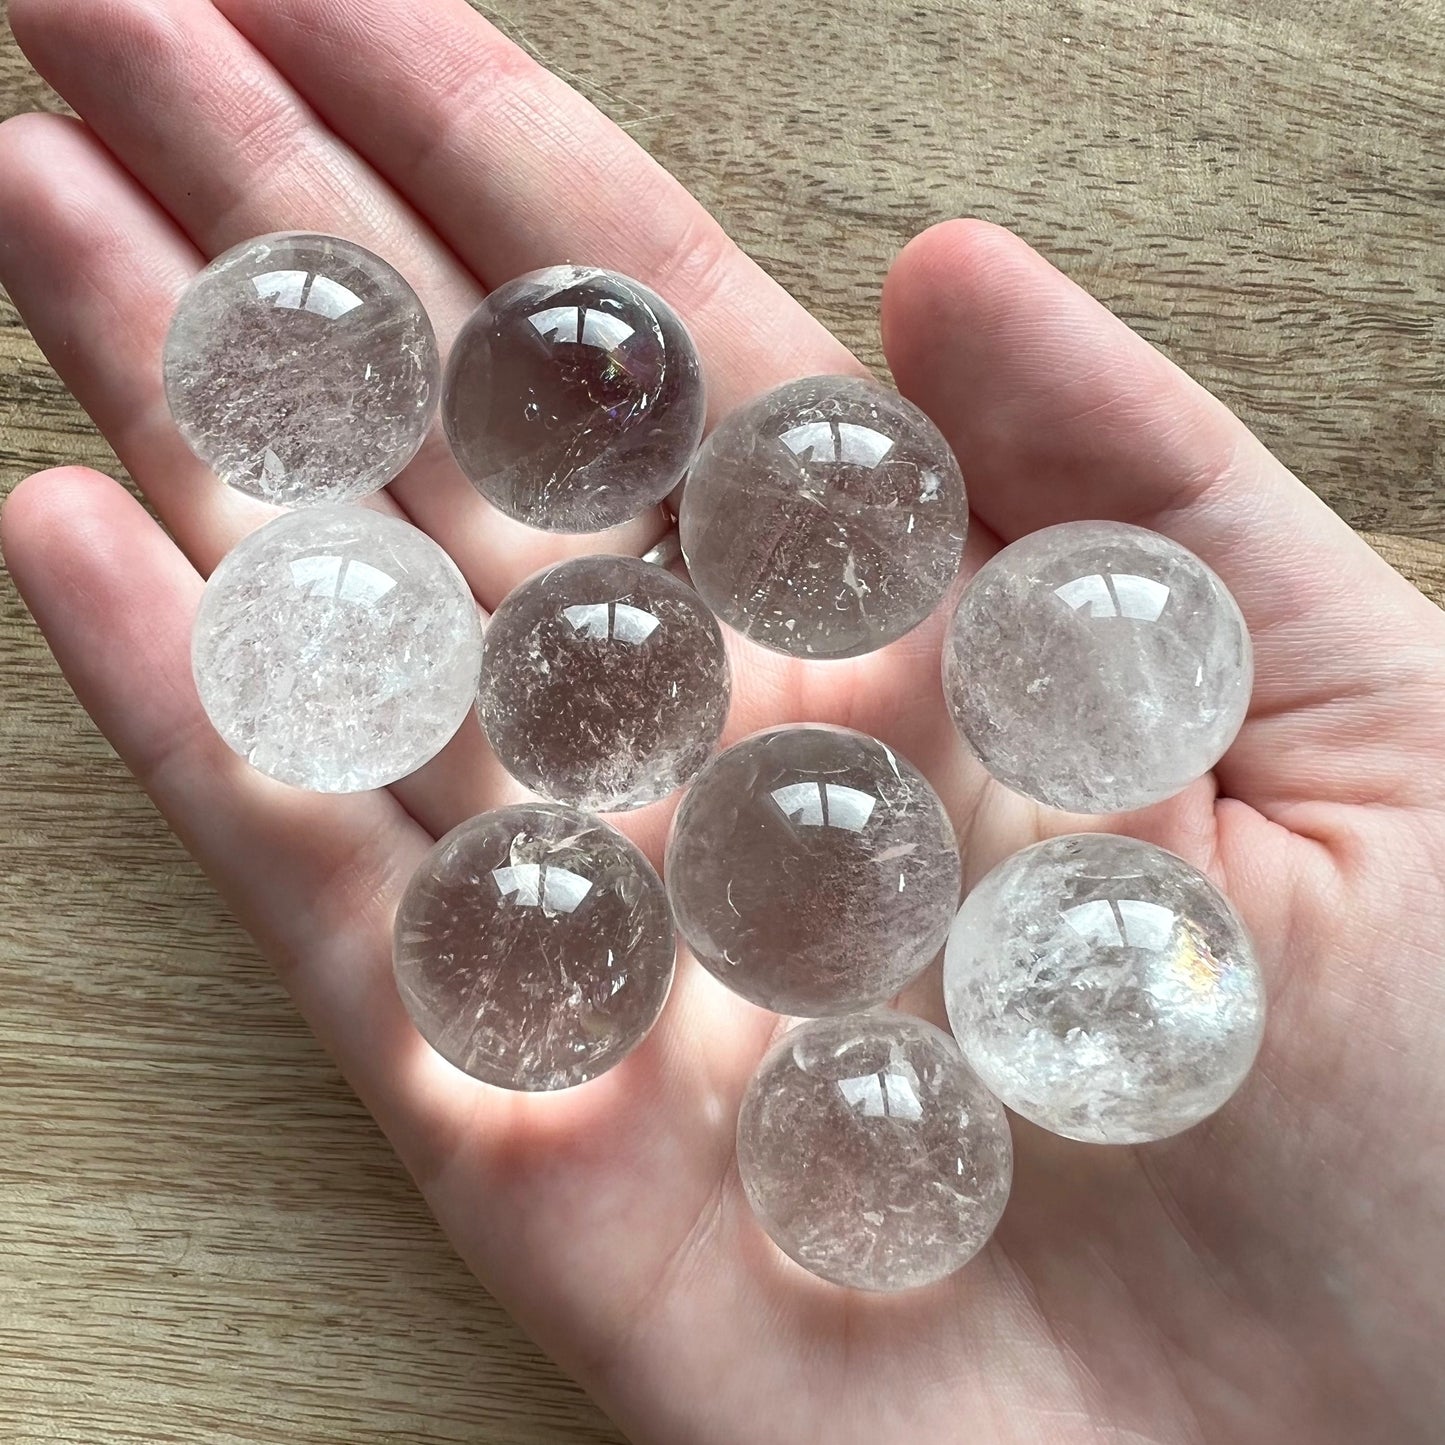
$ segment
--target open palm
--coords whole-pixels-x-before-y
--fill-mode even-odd
[[[1173,802],[1111,824],[1180,851],[1223,882],[1253,927],[1267,971],[1272,1017],[1257,1071],[1224,1112],[1182,1137],[1133,1151],[1067,1145],[1018,1122],[1015,1194],[993,1245],[951,1281],[897,1298],[853,1295],[801,1275],[750,1221],[731,1159],[738,1094],[776,1024],[685,962],[661,1025],[639,1051],[603,1080],[559,1097],[503,1096],[453,1073],[414,1034],[390,981],[389,924],[400,885],[433,839],[499,797],[504,782],[474,723],[431,765],[387,792],[342,798],[295,794],[248,770],[208,728],[189,677],[188,632],[205,574],[263,513],[202,471],[172,430],[160,390],[160,345],[179,291],[208,257],[250,235],[281,229],[330,230],[372,246],[409,275],[447,339],[490,284],[569,258],[640,276],[676,305],[698,336],[715,417],[776,380],[859,364],[737,250],[689,197],[606,120],[455,0],[11,0],[16,38],[84,120],[30,115],[0,127],[0,281],[169,528],[170,538],[113,481],[71,468],[17,488],[3,517],[7,561],[77,693],[278,966],[307,1017],[387,1131],[467,1262],[639,1442],[1049,1441],[1406,1442],[1445,1439],[1445,1132],[1445,620],[1304,489],[1226,411],[1019,241],[982,223],[946,223],[901,255],[884,291],[884,339],[899,385],[941,425],[961,457],[974,509],[973,562],[1008,539],[1064,518],[1111,517],[1161,529],[1205,556],[1239,596],[1257,642],[1258,682],[1251,720],[1216,775]],[[962,754],[942,706],[938,618],[896,646],[852,664],[801,666],[738,644],[732,737],[782,719],[845,723],[878,735],[918,764],[945,794],[965,844],[970,880],[1015,847],[1072,825],[992,786]],[[598,538],[533,534],[487,508],[434,439],[389,491],[389,504],[448,546],[485,608],[561,551],[643,551],[667,526],[660,514]],[[629,830],[657,857],[666,809],[635,817]]]

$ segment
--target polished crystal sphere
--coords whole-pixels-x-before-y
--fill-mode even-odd
[[[490,622],[484,644],[479,710],[485,732],[501,762],[516,779],[542,796],[595,811],[626,810],[662,799],[693,777],[713,751],[727,718],[730,695],[729,671],[719,627],[691,587],[664,569],[628,556],[586,556],[556,565],[522,583],[503,601]]]
[[[930,1024],[898,1014],[873,1012],[806,1022],[786,1033],[765,1056],[743,1099],[738,1126],[738,1163],[744,1190],[763,1227],[782,1250],[804,1268],[841,1286],[889,1292],[924,1285],[948,1276],[974,1256],[989,1239],[1007,1203],[1012,1173],[1011,1135],[1003,1109],[968,1068],[953,1040]]]
[[[915,768],[886,745],[861,733],[818,725],[774,728],[744,739],[713,759],[695,780],[674,817],[664,870],[679,929],[701,963],[727,986],[757,1004],[788,1014],[825,1015],[848,1012],[892,997],[933,959],[945,941],[962,886],[960,856],[953,829],[938,796]]]
[[[1251,642],[1240,609],[1220,579],[1197,556],[1157,533],[1115,522],[1075,522],[1054,526],[1021,538],[995,555],[973,578],[960,600],[943,648],[944,691],[960,734],[991,774],[1012,789],[1047,805],[1077,813],[1102,814],[1138,808],[1170,797],[1211,770],[1235,738],[1248,711],[1253,675]]]
[[[1264,985],[1251,941],[1233,907],[1203,874],[1169,852],[1135,839],[1104,834],[1062,836],[1027,848],[996,867],[969,894],[951,931],[944,964],[948,1016],[966,1057],[985,1083],[1013,1110],[1056,1134],[1093,1143],[1132,1144],[1164,1138],[1192,1126],[1219,1108],[1241,1085],[1258,1051],[1265,1017]]]
[[[484,1082],[515,1091],[560,1090],[592,1079],[616,1065],[644,1038],[663,1009],[674,970],[675,940],[665,892],[655,871],[632,842],[598,819],[557,804],[526,804],[484,813],[459,826],[430,850],[404,893],[395,922],[394,967],[401,998],[421,1034],[449,1063]]]
[[[474,701],[483,639],[478,609],[465,581],[443,549],[417,528],[362,507],[328,506],[287,513],[244,538],[218,566],[205,586],[193,633],[192,666],[202,706],[224,740],[258,769],[282,782],[320,792],[349,793],[391,784],[431,759],[451,739]]]
[[[680,512],[681,545],[695,586],[720,619],[757,643],[794,657],[847,658],[870,652],[910,631],[940,603],[960,568],[968,514],[962,475],[945,439],[924,413],[886,386],[858,377],[824,376],[784,383],[724,418],[704,444],[688,476]]]
[[[678,315],[648,287],[615,272],[569,265],[529,273],[494,290],[465,325],[452,350],[445,374],[442,415],[457,462],[483,496],[508,515],[538,529],[576,533],[599,531],[627,521],[660,503],[680,480],[699,442],[705,417],[705,393],[695,344]]]
[[[224,253],[197,276],[181,298],[164,350],[164,387],[172,414],[185,441],[222,481],[254,497],[285,507],[353,501],[377,490],[396,476],[417,453],[430,424],[439,390],[439,357],[434,331],[414,291],[393,267],[353,242],[323,235],[288,233],[252,239]]]

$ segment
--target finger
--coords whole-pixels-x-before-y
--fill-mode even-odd
[[[401,1089],[426,1064],[391,980],[386,940],[396,894],[431,839],[386,792],[339,798],[302,793],[273,783],[245,765],[215,734],[201,709],[190,674],[189,633],[203,584],[199,575],[138,504],[117,484],[90,471],[66,469],[33,476],[13,492],[0,519],[0,538],[9,570],[82,704],[281,972],[314,1028],[389,1128],[433,1129],[443,1097],[433,1088]]]
[[[10,6],[11,28],[33,63],[207,259],[244,239],[270,231],[311,229],[345,236],[384,256],[414,285],[446,344],[482,296],[477,283],[416,213],[351,150],[331,133],[266,61],[206,0],[23,0]],[[494,607],[516,581],[558,557],[589,550],[644,551],[662,530],[653,513],[611,532],[583,538],[560,538],[532,531],[495,510],[464,480],[436,427],[418,456],[389,489],[408,517],[447,546],[485,606]]]
[[[532,268],[571,259],[618,269],[651,285],[679,309],[696,336],[705,362],[713,418],[770,385],[799,375],[860,369],[846,349],[736,247],[706,211],[626,134],[460,0],[377,0],[361,9],[345,0],[221,0],[220,8],[262,50],[323,118],[401,191],[489,287]]]
[[[82,124],[66,117],[37,115],[17,118],[0,127],[0,278],[39,344],[103,433],[199,573],[205,577],[236,542],[270,516],[272,510],[218,483],[185,447],[169,417],[160,376],[165,327],[176,298],[199,264],[199,257],[173,224],[100,147]],[[508,784],[471,715],[441,757],[395,787],[397,798],[428,830],[438,835],[498,799]]]
[[[54,114],[21,115],[0,125],[0,281],[64,383],[86,409],[193,563],[206,574],[242,534],[264,521],[269,509],[218,483],[186,447],[170,419],[161,384],[160,359],[165,333],[178,297],[203,263],[194,247],[74,119]]]
[[[1256,645],[1256,686],[1250,720],[1218,772],[1226,792],[1266,807],[1319,796],[1361,801],[1399,791],[1420,795],[1407,760],[1417,745],[1440,742],[1439,706],[1425,704],[1440,689],[1440,616],[1434,609],[1265,449],[1232,413],[1015,236],[983,222],[949,222],[922,234],[899,255],[884,291],[884,344],[900,388],[934,417],[961,458],[974,511],[1006,541],[1055,522],[1083,518],[1117,519],[1164,531],[1218,570],[1241,604]]]

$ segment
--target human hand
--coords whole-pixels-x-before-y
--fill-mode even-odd
[[[0,281],[175,538],[173,543],[114,482],[74,468],[43,474],[18,487],[2,518],[8,565],[80,698],[280,969],[304,1013],[383,1125],[469,1265],[639,1442],[1052,1441],[1405,1442],[1440,1438],[1445,1086],[1445,620],[1293,479],[1226,411],[1015,238],[976,222],[928,231],[899,257],[884,293],[884,341],[899,385],[942,426],[961,458],[975,512],[971,565],[1007,539],[1069,517],[1111,517],[1157,527],[1203,555],[1239,597],[1256,639],[1257,681],[1252,717],[1216,775],[1175,801],[1106,825],[1172,847],[1222,881],[1256,934],[1271,996],[1269,1031],[1254,1075],[1222,1113],[1181,1137],[1139,1149],[1087,1149],[1015,1121],[1015,1193],[993,1245],[951,1281],[896,1298],[852,1295],[801,1275],[753,1224],[732,1166],[738,1095],[776,1023],[684,962],[662,1023],[637,1053],[600,1081],[558,1097],[506,1096],[464,1080],[420,1043],[391,984],[390,918],[400,886],[433,838],[490,803],[502,781],[474,723],[430,766],[385,793],[337,798],[291,793],[246,768],[209,729],[189,678],[189,627],[205,574],[262,513],[210,479],[174,434],[160,389],[160,346],[180,289],[207,257],[252,234],[305,227],[354,237],[401,267],[448,337],[490,284],[565,258],[612,266],[655,285],[688,319],[704,355],[714,418],[772,381],[858,367],[842,347],[736,251],[708,217],[621,133],[456,0],[11,0],[11,25],[32,59],[84,118],[26,117],[0,127]],[[1002,791],[965,758],[941,703],[937,618],[897,645],[854,663],[810,667],[739,645],[731,737],[786,719],[840,722],[879,735],[923,769],[945,795],[964,843],[969,879],[1036,837],[1078,826]],[[532,534],[487,508],[434,440],[389,492],[393,504],[449,547],[485,607],[562,550],[645,550],[666,523],[652,516],[599,539]],[[628,828],[657,857],[666,809],[639,814]]]

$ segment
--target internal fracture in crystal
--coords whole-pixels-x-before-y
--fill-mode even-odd
[[[960,568],[968,515],[962,474],[946,441],[927,416],[888,387],[858,377],[822,376],[785,383],[725,417],[704,443],[689,474],[680,510],[680,539],[694,584],[710,607],[729,625],[763,646],[798,657],[847,658],[872,651],[910,631],[939,604]]]
[[[556,804],[526,804],[480,814],[446,836],[428,853],[402,897],[395,924],[395,974],[402,1000],[421,1034],[449,1062],[479,1080],[516,1091],[556,1090],[589,1081],[613,1067],[645,1037],[663,1008],[673,974],[675,941],[665,890],[648,861],[630,841],[596,818]]]
[[[1114,522],[1075,522],[1053,526],[1020,539],[998,553],[974,576],[961,599],[943,645],[944,691],[962,737],[994,777],[1029,798],[1071,812],[1100,814],[1139,808],[1171,796],[1211,770],[1234,740],[1249,706],[1253,675],[1251,642],[1240,609],[1220,579],[1195,555],[1159,534]]]
[[[764,1228],[783,1251],[809,1271],[840,1285],[867,1290],[899,1290],[931,1283],[953,1273],[984,1247],[1005,1208],[1012,1176],[1012,1142],[1004,1111],[965,1064],[953,1039],[927,1023],[897,1014],[876,1012],[807,1022],[786,1033],[767,1054],[745,1093],[738,1125],[738,1162],[745,1193]]]
[[[482,639],[478,608],[466,583],[444,550],[418,529],[360,506],[325,506],[285,514],[245,538],[216,568],[204,590],[193,633],[192,666],[201,703],[223,740],[261,771],[290,785],[321,792],[354,792],[391,784],[431,759],[453,735],[474,702]]]
[[[164,347],[164,382],[170,409],[183,438],[220,479],[247,494],[278,505],[300,506],[359,499],[387,484],[416,455],[430,424],[440,386],[440,364],[434,330],[412,288],[388,263],[350,241],[322,235],[289,233],[256,238],[227,251],[198,275],[181,298]]]
[[[1168,1137],[1200,1121],[1224,1104],[1244,1080],[1260,1045],[1265,1013],[1264,985],[1250,938],[1232,906],[1204,875],[1171,853],[1136,839],[1104,834],[1062,836],[1028,848],[999,864],[969,893],[952,929],[946,953],[945,988],[949,1018],[966,1058],[991,1090],[1015,1111],[1054,1133],[1093,1143],[1132,1144]]]
[[[479,491],[504,513],[538,529],[577,533],[598,531],[620,524],[657,505],[678,484],[699,441],[705,417],[705,394],[696,346],[680,318],[655,292],[621,274],[589,267],[559,266],[524,275],[492,291],[462,330],[448,360],[443,389],[443,419],[457,462]]]
[[[922,775],[895,751],[871,737],[837,727],[797,726],[770,729],[745,739],[714,758],[693,782],[674,818],[664,871],[679,929],[702,964],[729,987],[756,1003],[789,1015],[841,1014],[891,997],[929,963],[944,943],[960,895],[961,867],[957,842],[942,803]]]
[[[542,796],[596,811],[628,810],[659,800],[692,778],[713,751],[727,717],[730,694],[728,666],[718,625],[691,587],[660,567],[626,556],[586,556],[558,564],[521,584],[503,601],[490,622],[484,642],[479,708],[483,727],[501,762],[515,778]]]

